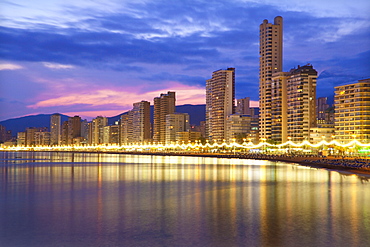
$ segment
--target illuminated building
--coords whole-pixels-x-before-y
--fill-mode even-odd
[[[87,142],[89,135],[89,123],[86,119],[81,122],[81,138],[82,136],[81,140],[83,140],[83,143],[87,143]]]
[[[222,141],[226,138],[225,131],[226,123],[226,119],[228,115],[234,114],[235,110],[235,104],[234,106],[235,96],[235,68],[229,68],[225,70],[218,70],[213,72],[212,78],[206,81],[206,136],[212,141]]]
[[[288,113],[287,128],[288,126],[287,133],[293,142],[301,142],[305,140],[309,140],[310,129],[316,127],[316,87],[317,71],[309,64],[303,66],[300,66],[296,69],[292,69],[289,73],[289,77],[287,83],[287,109]]]
[[[299,142],[309,140],[311,128],[316,127],[316,84],[317,72],[312,65],[308,64],[304,66],[300,66],[296,69],[292,69],[288,72],[280,72],[274,73],[271,79],[271,119],[272,123],[271,128],[271,140],[279,143],[288,141],[289,137],[292,141]]]
[[[160,97],[155,97],[154,100],[154,107],[153,136],[153,140],[156,142],[160,142],[164,143],[166,138],[166,115],[171,114],[175,112],[175,104],[176,100],[175,96],[175,92],[170,92],[170,91],[166,94],[161,94]]]
[[[327,105],[327,97],[319,97],[316,101],[316,110],[317,118],[318,122],[322,122],[320,121],[325,120],[325,111],[330,107],[328,103]]]
[[[51,141],[51,133],[49,132],[35,132],[34,137],[35,143],[33,144],[38,145],[50,145]]]
[[[288,117],[287,110],[288,106],[287,101],[287,83],[290,73],[288,72],[277,72],[272,75],[271,81],[271,125],[271,134],[270,139],[279,143],[288,141],[288,136],[287,132],[288,128]]]
[[[133,126],[132,121],[132,113],[130,110],[128,113],[124,114],[121,115],[120,120],[120,144],[123,145],[128,144],[133,142],[132,137]]]
[[[133,104],[133,109],[125,114],[121,115],[120,124],[120,144],[127,144],[135,142],[143,142],[151,140],[150,135],[150,103],[147,101],[142,101]]]
[[[335,139],[341,143],[347,143],[355,139],[363,143],[369,143],[370,137],[370,78],[368,79],[360,80],[356,83],[349,84],[335,87]]]
[[[61,131],[61,144],[66,145],[70,144],[68,142],[68,121],[64,121],[62,124]]]
[[[196,131],[194,131],[188,130],[190,131],[181,132],[177,132],[176,135],[176,141],[178,141],[180,143],[184,142],[185,143],[189,142],[193,143],[201,138],[201,133]]]
[[[274,18],[274,24],[270,23],[265,19],[260,26],[260,31],[259,68],[259,96],[260,118],[260,138],[269,139],[271,138],[272,115],[271,108],[271,85],[272,73],[281,72],[283,67],[283,19],[280,15]]]
[[[4,143],[6,140],[6,127],[2,125],[0,125],[0,143]]]
[[[61,115],[57,113],[55,114],[53,114],[50,119],[50,134],[51,132],[50,140],[50,144],[53,145],[60,145],[61,143]]]
[[[225,138],[227,142],[232,142],[234,138],[238,140],[236,141],[242,142],[244,138],[245,139],[249,139],[249,140],[254,142],[258,142],[258,118],[254,118],[250,115],[237,114],[234,114],[227,116],[226,123],[226,138]]]
[[[252,113],[252,109],[250,107],[250,98],[248,97],[244,97],[246,98],[238,99],[237,98],[237,103],[235,113],[245,115],[251,115]]]
[[[104,133],[104,127],[108,125],[108,119],[105,117],[99,116],[92,120],[92,121],[89,127],[90,127],[89,132],[89,143],[92,144],[101,144],[103,143]]]
[[[119,125],[109,125],[111,126],[107,126],[103,127],[103,143],[106,144],[119,144]]]
[[[24,137],[21,133],[20,138],[24,139],[24,140],[25,145],[29,146],[33,146],[37,144],[36,141],[37,132],[47,132],[48,128],[46,127],[27,127],[25,132],[25,136]],[[19,141],[22,142],[24,142],[23,141]],[[17,142],[18,144],[18,141]]]
[[[330,142],[335,139],[333,139],[335,131],[334,126],[333,124],[326,125],[315,127],[310,129],[310,143],[315,144],[316,144],[324,140],[325,141]]]
[[[135,142],[139,142],[150,141],[150,102],[146,101],[142,101],[133,104],[133,109],[131,110],[132,114],[129,115],[132,116],[132,123],[133,127],[132,136],[132,141]]]
[[[176,136],[177,132],[185,132],[189,131],[190,127],[189,120],[189,115],[186,113],[174,113],[166,115],[166,136],[165,143],[168,144],[177,141]]]
[[[26,132],[18,132],[17,135],[17,146],[25,146],[26,144]]]
[[[81,117],[77,116],[73,116],[75,117],[69,117],[68,120],[68,144],[75,144],[80,142],[81,136]]]

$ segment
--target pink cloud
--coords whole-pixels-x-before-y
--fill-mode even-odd
[[[259,107],[259,101],[250,101],[250,107]]]
[[[34,104],[26,106],[29,108],[35,109],[49,107],[56,107],[78,105],[89,105],[95,108],[98,107],[110,107],[117,106],[121,108],[127,108],[127,105],[131,105],[136,102],[144,100],[151,102],[153,102],[153,98],[158,96],[162,93],[166,93],[168,91],[176,91],[176,100],[178,105],[189,104],[205,104],[205,92],[204,88],[184,85],[177,82],[171,82],[171,86],[163,89],[139,94],[126,88],[98,89],[92,88],[94,89],[80,92],[66,93],[62,96],[41,100]],[[102,111],[114,111],[111,109],[102,109]],[[77,108],[75,113],[79,112]]]

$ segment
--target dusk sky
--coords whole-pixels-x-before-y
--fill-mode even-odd
[[[230,67],[236,67],[236,98],[251,97],[255,106],[258,100],[259,26],[265,18],[271,23],[278,14],[284,18],[284,71],[310,62],[318,72],[317,96],[333,96],[334,86],[353,82],[370,77],[370,0],[313,0],[309,1],[269,0],[233,0],[199,1],[149,0],[124,1],[26,0],[0,1],[0,121],[25,115],[59,113],[90,119],[99,115],[110,117],[132,109],[132,103],[144,100],[153,102],[153,98],[170,90],[177,93],[177,105],[188,104],[205,104],[205,80],[211,78],[213,71]]]

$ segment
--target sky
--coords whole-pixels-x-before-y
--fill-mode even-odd
[[[205,104],[205,81],[211,77],[214,70],[236,67],[236,98],[251,97],[253,107],[258,104],[259,26],[265,18],[272,23],[275,16],[282,16],[284,20],[283,63],[284,71],[309,63],[318,71],[317,97],[333,96],[335,86],[370,78],[370,0],[313,0],[309,1],[271,0],[140,0],[130,1],[124,0],[86,1],[64,0],[0,0],[0,121],[27,115],[59,113],[70,115],[78,115],[89,120],[99,115],[110,117],[132,109],[132,103],[144,100],[153,102],[153,98],[169,91],[176,91],[177,105],[188,104]]]

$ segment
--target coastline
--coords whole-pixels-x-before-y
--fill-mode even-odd
[[[47,151],[35,150],[29,150],[28,152],[57,152],[80,153],[95,153],[118,154],[146,155],[169,156],[187,156],[200,157],[223,158],[250,159],[275,161],[291,163],[296,163],[303,166],[320,169],[326,169],[354,174],[370,176],[370,159],[343,157],[306,156],[296,155],[292,156],[284,155],[256,154],[250,154],[210,153],[181,152],[151,152],[117,151],[95,151],[81,150],[65,151],[51,150]],[[18,151],[11,151],[1,150],[5,152],[20,152]]]

